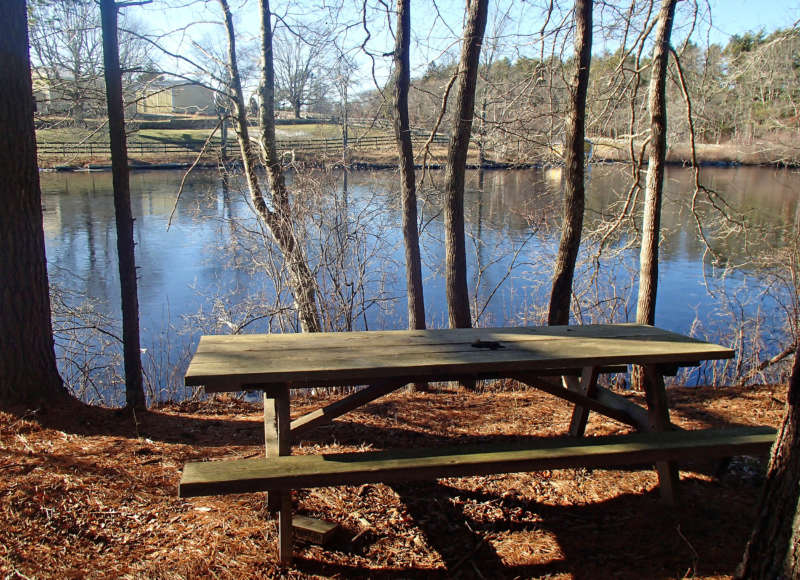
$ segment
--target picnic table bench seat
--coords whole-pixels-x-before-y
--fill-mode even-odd
[[[577,467],[612,467],[635,464],[651,464],[659,461],[705,459],[741,455],[756,455],[768,452],[775,436],[775,428],[761,426],[688,431],[655,432],[583,438],[544,438],[529,442],[523,442],[343,453],[252,458],[188,463],[184,468],[179,490],[181,497],[269,491],[286,491],[307,488],[383,482],[425,480],[439,478],[533,471]]]

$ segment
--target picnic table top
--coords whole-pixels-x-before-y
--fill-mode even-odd
[[[287,334],[215,335],[202,337],[184,378],[187,386],[205,386],[208,391],[235,391],[250,387],[261,388],[287,384],[293,388],[338,385],[359,385],[381,380],[442,381],[471,377],[500,378],[518,376],[535,371],[626,364],[690,365],[703,360],[733,358],[731,349],[647,325],[631,324],[450,329]]]

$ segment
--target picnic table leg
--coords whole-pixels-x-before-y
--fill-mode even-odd
[[[264,393],[264,421],[266,456],[271,457],[290,455],[290,412],[289,389],[287,384],[276,390]],[[291,563],[292,553],[292,529],[291,492],[287,490],[282,492],[270,492],[267,498],[268,508],[272,512],[278,511],[279,545],[279,557],[281,564],[287,565]]]
[[[582,371],[580,379],[574,376],[564,376],[562,379],[568,389],[578,393],[590,397],[594,397],[598,375],[598,367],[585,367]],[[588,420],[590,409],[584,406],[576,404],[573,410],[569,430],[570,436],[577,437],[582,437],[585,431],[586,425]]]
[[[281,564],[287,566],[291,564],[293,553],[293,534],[292,515],[291,492],[288,490],[280,493],[280,509],[278,519],[279,543],[279,560]]]
[[[649,418],[649,430],[657,432],[667,431],[671,429],[668,404],[663,376],[660,367],[653,365],[643,366],[644,386]],[[677,505],[679,476],[677,465],[674,461],[663,461],[655,463],[659,479],[659,485],[662,501],[671,505]]]

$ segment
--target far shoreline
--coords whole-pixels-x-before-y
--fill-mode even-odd
[[[800,168],[800,148],[771,143],[756,143],[748,145],[729,143],[725,144],[698,144],[695,149],[695,158],[699,167],[769,167],[779,169]],[[348,151],[347,159],[343,160],[341,153],[334,155],[304,154],[300,152],[293,156],[292,163],[286,164],[306,167],[339,168],[347,167],[352,170],[388,170],[397,168],[397,153],[391,147],[371,150],[355,149]],[[221,163],[216,153],[207,153],[201,161],[196,163],[196,153],[188,152],[160,155],[152,161],[146,158],[130,158],[129,170],[185,170],[192,166],[203,169],[220,168]],[[40,171],[56,171],[99,172],[112,170],[110,159],[104,156],[74,157],[66,163],[53,155],[39,156]],[[617,163],[630,164],[631,142],[616,139],[597,138],[592,140],[593,148],[592,165]],[[473,146],[470,152],[471,162],[466,165],[468,169],[500,170],[515,169],[550,169],[564,166],[557,157],[544,158],[527,161],[486,161],[480,166],[477,162],[477,147]],[[693,167],[691,148],[689,144],[676,144],[669,147],[666,162],[669,166]],[[445,167],[445,147],[437,145],[425,166],[429,169],[440,169]],[[234,157],[224,165],[235,168],[240,165],[238,160]],[[637,156],[640,152],[640,144],[634,144],[633,149]],[[647,156],[643,155],[643,166],[647,166]],[[419,162],[415,168],[422,169],[423,165]]]

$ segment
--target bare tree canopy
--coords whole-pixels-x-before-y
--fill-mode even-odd
[[[30,45],[33,63],[34,90],[40,103],[39,113],[64,114],[77,123],[83,123],[85,119],[103,114],[105,107],[103,71],[103,54],[100,15],[96,2],[88,0],[39,0],[30,4]],[[150,57],[147,44],[139,35],[137,22],[130,20],[123,26],[120,36],[120,61],[126,100],[133,100],[133,81],[140,72],[154,68]]]
[[[275,32],[274,55],[275,82],[277,98],[288,103],[296,119],[300,118],[303,107],[323,97],[328,89],[327,84],[330,80],[325,73],[328,64],[325,60],[327,53],[331,48],[329,32],[306,26],[291,28],[284,25],[277,28]]]

